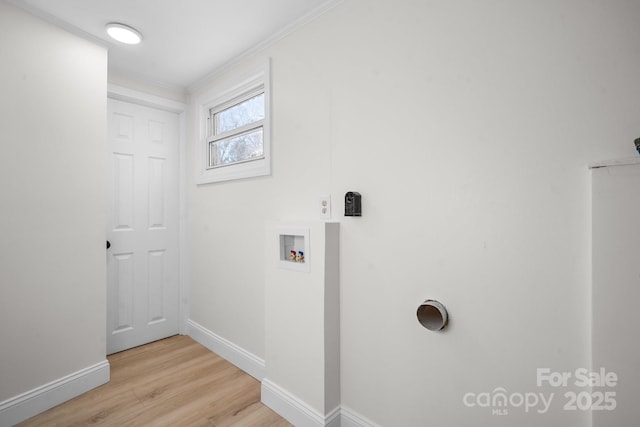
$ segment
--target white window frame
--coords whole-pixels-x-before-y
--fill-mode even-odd
[[[221,89],[211,91],[203,95],[198,103],[199,117],[199,128],[200,132],[197,143],[196,152],[196,184],[203,184],[270,175],[271,171],[271,139],[270,125],[271,121],[270,106],[270,63],[268,62],[252,72]],[[250,160],[212,167],[210,165],[210,142],[212,138],[210,118],[212,111],[218,111],[243,101],[260,92],[264,92],[265,112],[265,117],[261,124],[263,135],[263,156],[257,159]]]

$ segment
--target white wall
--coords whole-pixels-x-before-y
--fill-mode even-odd
[[[265,397],[265,382],[275,384],[306,404],[323,419],[340,406],[339,364],[340,360],[339,343],[339,222],[308,221],[304,223],[288,224],[277,222],[267,224],[265,238],[265,313],[265,360],[266,364],[262,401],[276,409]],[[282,265],[279,234],[303,235],[306,241],[299,247],[304,248],[306,270],[292,270],[289,264]],[[294,419],[289,419],[295,425],[300,424]],[[285,257],[290,252],[284,249]],[[302,265],[294,264],[294,269]]]
[[[640,371],[637,364],[640,359],[640,343],[637,339],[640,323],[636,306],[640,296],[638,282],[640,267],[637,262],[640,238],[640,229],[636,226],[640,211],[640,200],[637,196],[640,183],[640,157],[634,165],[604,167],[592,170],[593,267],[592,308],[592,365],[595,371],[604,367],[609,373],[611,387],[600,387],[598,391],[615,392],[615,411],[593,411],[593,427],[601,427],[635,425],[640,418],[640,408],[637,403],[637,397],[640,393]],[[614,374],[620,379],[615,381]]]
[[[106,121],[106,51],[0,1],[0,144],[2,151],[0,158],[0,290],[0,402],[101,362],[105,362],[105,251],[104,188]]]
[[[143,81],[109,72],[108,75],[108,83],[128,88],[128,89],[135,90],[148,94],[154,95],[162,98],[182,103],[186,103],[186,94],[183,88],[174,87],[169,85],[164,85],[153,82]]]
[[[621,1],[422,1],[346,0],[343,4],[264,51],[249,58],[196,91],[193,97],[220,86],[232,75],[271,57],[273,88],[273,175],[268,178],[190,187],[190,251],[192,260],[191,317],[198,323],[263,358],[264,354],[263,226],[266,219],[315,219],[318,195],[332,193],[335,219],[341,220],[342,405],[382,426],[491,426],[589,425],[588,414],[564,411],[564,391],[536,387],[536,367],[568,372],[589,365],[590,215],[588,162],[633,155],[633,139],[640,135],[640,49],[640,3]],[[466,408],[461,400],[466,392],[490,392],[501,386],[509,392],[557,393],[546,416],[511,407],[508,416],[492,416],[489,408]],[[436,298],[448,307],[452,319],[446,333],[432,333],[422,328],[414,317],[417,306],[426,298]],[[341,217],[343,194],[351,189],[363,194],[363,218]],[[191,151],[197,137],[191,124]]]

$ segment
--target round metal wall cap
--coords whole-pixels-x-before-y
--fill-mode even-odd
[[[448,319],[448,314],[446,308],[439,302],[435,300],[427,300],[418,307],[416,315],[420,324],[427,329],[433,331],[438,331],[443,329],[447,325]]]

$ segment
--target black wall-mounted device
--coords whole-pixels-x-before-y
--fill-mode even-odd
[[[354,192],[350,191],[345,194],[345,216],[362,216],[361,201],[361,196],[358,192]]]

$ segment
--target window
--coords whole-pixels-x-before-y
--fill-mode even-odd
[[[269,65],[267,64],[248,78],[219,94],[211,93],[204,97],[210,101],[200,103],[202,128],[201,146],[197,151],[201,167],[198,171],[197,182],[199,184],[266,175],[270,174],[269,101]]]
[[[263,129],[265,114],[264,91],[260,89],[259,93],[251,93],[238,100],[233,101],[231,106],[224,106],[210,110],[209,129],[210,134],[209,143],[209,167],[220,167],[241,162],[258,160],[264,158],[264,146]]]

